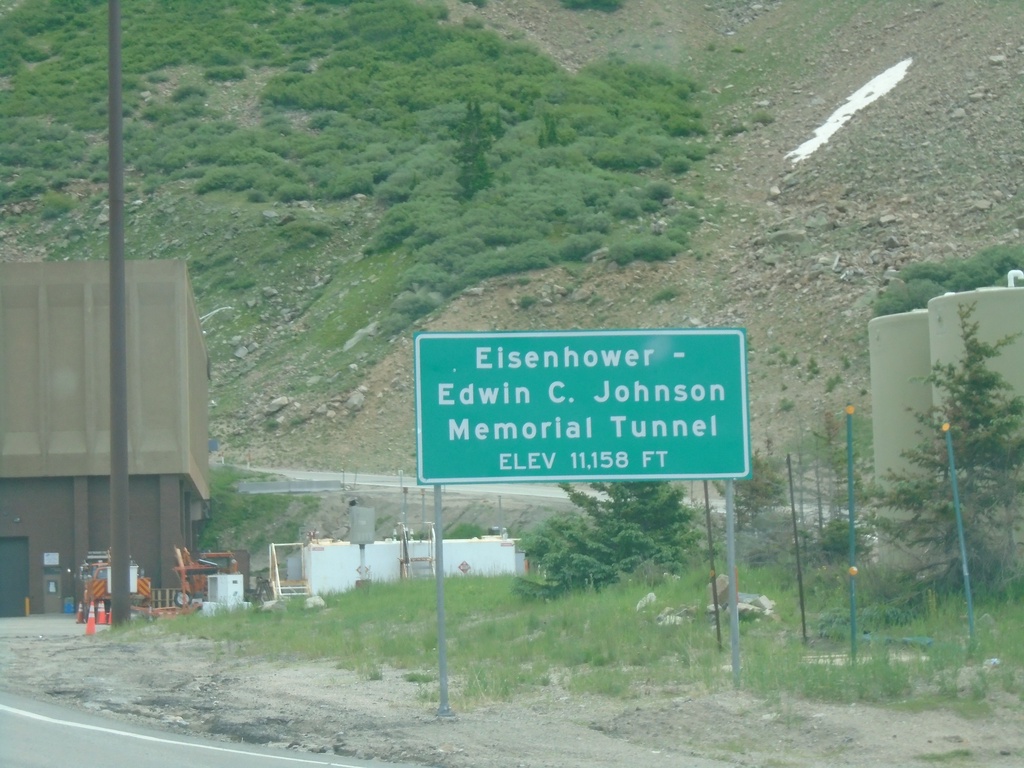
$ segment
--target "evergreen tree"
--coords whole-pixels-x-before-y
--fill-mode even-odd
[[[735,509],[737,530],[752,527],[763,513],[776,511],[786,503],[786,480],[782,473],[779,463],[757,451],[752,456],[752,475],[750,479],[737,481],[735,485],[734,505]]]
[[[698,541],[699,535],[692,522],[696,511],[684,503],[682,487],[664,482],[591,483],[591,493],[568,486],[563,486],[572,503],[583,512],[550,518],[524,538],[522,544],[531,562],[542,572],[546,582],[562,591],[584,587],[600,588],[616,581],[624,573],[632,573],[643,567],[654,569],[658,572],[679,572],[686,556]]]
[[[460,124],[458,130],[459,143],[455,155],[459,170],[457,179],[465,199],[470,199],[478,192],[490,186],[492,181],[492,175],[489,168],[486,155],[492,145],[495,133],[494,125],[485,121],[479,103],[474,101],[468,104],[466,116]]]
[[[538,146],[542,148],[552,146],[557,146],[559,143],[557,119],[549,113],[542,114],[542,126],[538,134]]]
[[[1024,398],[1014,394],[1006,380],[987,365],[1016,337],[1006,337],[994,343],[986,343],[978,337],[979,324],[971,320],[974,304],[961,307],[959,315],[964,351],[959,363],[935,364],[928,380],[941,394],[941,404],[917,415],[924,441],[904,455],[915,468],[909,472],[888,474],[888,488],[880,494],[882,506],[904,513],[905,518],[879,521],[895,540],[906,544],[925,559],[920,575],[939,586],[958,588],[962,582],[959,544],[949,471],[948,451],[941,425],[949,422],[954,454],[968,560],[973,585],[998,591],[1021,574],[1014,527],[1019,524],[1024,483]]]

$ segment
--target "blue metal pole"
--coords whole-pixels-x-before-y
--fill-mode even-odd
[[[959,497],[957,476],[949,422],[942,425],[947,447],[955,513],[966,595],[968,612],[969,634],[970,644],[973,649],[975,641],[975,630],[972,595],[961,509]]]
[[[855,581],[858,571],[856,564],[855,500],[854,489],[854,463],[852,429],[852,417],[855,410],[853,405],[847,405],[846,409],[848,492],[849,529],[849,581],[850,603],[851,649],[851,661],[856,661],[857,649],[856,592]]]

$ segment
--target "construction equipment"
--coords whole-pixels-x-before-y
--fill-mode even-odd
[[[109,584],[110,560],[109,551],[90,551],[79,569],[78,579],[82,586],[82,597],[77,618],[77,623],[86,623],[89,611],[102,603],[104,612],[109,614],[111,607],[111,597]],[[150,579],[144,576],[139,566],[131,560],[129,590],[133,609],[146,608],[150,605],[152,588]]]
[[[130,587],[132,611],[150,618],[188,614],[200,609],[207,595],[207,577],[214,574],[233,574],[239,572],[239,565],[233,552],[203,552],[194,559],[187,549],[175,547],[176,565],[174,569],[180,584],[172,589],[153,590],[150,579],[144,576],[139,566],[132,562]],[[77,619],[78,623],[86,623],[90,610],[102,603],[106,613],[110,612],[109,571],[109,553],[105,551],[89,552],[79,571],[79,579],[82,583],[82,596]]]
[[[187,549],[175,547],[175,552],[178,565],[174,569],[180,580],[180,588],[175,597],[175,604],[180,609],[199,608],[206,597],[208,589],[207,577],[216,574],[233,574],[239,572],[238,562],[232,552],[203,552],[194,560]]]

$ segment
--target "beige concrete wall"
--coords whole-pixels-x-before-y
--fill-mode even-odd
[[[109,264],[105,262],[0,263],[0,478],[110,475],[109,338]],[[208,369],[207,358],[185,263],[173,261],[144,262],[130,261],[126,264],[129,469],[131,475],[185,475],[203,498],[209,498],[207,447]]]

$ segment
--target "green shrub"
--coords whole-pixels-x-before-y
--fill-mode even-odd
[[[568,224],[580,234],[593,233],[607,234],[612,230],[613,224],[612,218],[606,212],[592,212],[588,211],[571,216],[568,220]]]
[[[13,201],[26,200],[44,193],[47,189],[44,180],[23,177],[15,180],[13,183],[6,183],[0,182],[0,203],[4,202]]]
[[[505,274],[511,274],[548,267],[557,260],[557,249],[555,245],[542,241],[531,241],[500,251],[489,251],[482,254],[471,263],[465,265],[465,276],[467,284],[487,278]]]
[[[672,155],[665,158],[662,165],[663,169],[669,173],[676,174],[686,173],[692,166],[692,161],[687,157],[683,155]]]
[[[407,201],[412,195],[420,181],[420,176],[415,169],[404,167],[398,169],[375,188],[375,195],[383,202],[390,205]]]
[[[207,50],[202,57],[202,63],[208,67],[238,66],[243,60],[239,51],[220,47],[215,47]]]
[[[563,585],[546,583],[532,578],[516,577],[511,589],[513,595],[520,599],[544,602],[548,602],[562,596],[565,591]]]
[[[322,190],[323,194],[330,199],[344,199],[359,194],[370,195],[373,191],[373,176],[368,170],[359,169],[348,171],[342,171],[332,178]]]
[[[656,201],[660,203],[672,197],[674,192],[672,185],[668,182],[659,180],[650,182],[644,189],[645,196],[652,200]]]
[[[387,210],[376,229],[368,251],[374,253],[384,252],[397,247],[417,233],[420,223],[425,218],[420,214],[421,206],[407,204],[394,206]],[[430,261],[436,260],[429,257],[425,257]]]
[[[693,143],[684,145],[680,148],[685,156],[695,162],[703,160],[713,151],[705,144],[701,143]]]
[[[246,78],[247,72],[245,66],[218,66],[206,69],[203,74],[204,78],[210,81],[219,82],[240,81]]]
[[[75,205],[75,200],[71,196],[51,191],[47,191],[42,196],[40,210],[42,218],[47,219],[56,219],[73,209]]]
[[[621,8],[625,0],[559,0],[564,7],[574,10],[586,10],[591,9],[612,12]]]
[[[665,261],[675,256],[679,248],[678,244],[663,237],[652,237],[648,236],[625,242],[616,243],[610,247],[609,258],[617,264],[624,265],[636,260],[647,261]]]
[[[462,232],[451,235],[420,249],[418,256],[426,263],[435,264],[450,276],[452,285],[460,287],[468,283],[463,282],[463,268],[465,264],[475,261],[488,250],[481,239],[474,233]]]
[[[648,142],[642,140],[635,136],[633,141],[624,141],[602,146],[593,154],[592,161],[599,167],[611,170],[628,171],[635,171],[659,166],[663,160],[660,156]]]
[[[1017,246],[995,246],[984,250],[967,260],[953,259],[937,263],[928,262],[912,264],[901,271],[900,278],[879,295],[873,307],[875,316],[899,313],[925,307],[930,299],[950,291],[961,292],[989,286],[1003,284],[1007,273],[1024,262],[1024,248]]]
[[[944,287],[933,280],[912,278],[905,281],[898,281],[890,285],[879,295],[874,304],[874,310],[875,316],[880,316],[905,312],[926,307],[929,300],[946,292]]]
[[[203,176],[196,185],[196,192],[201,194],[220,190],[229,191],[246,191],[252,189],[267,189],[268,185],[272,189],[277,188],[271,178],[267,176],[262,168],[254,166],[243,167],[213,168],[205,172]]]
[[[414,291],[406,291],[398,295],[392,303],[390,309],[393,314],[405,320],[407,324],[437,309],[441,303],[441,296],[424,289]]]
[[[446,271],[436,264],[428,263],[420,263],[403,273],[398,282],[397,287],[404,291],[414,291],[425,290],[436,291],[444,295],[448,295],[452,278]]]
[[[665,130],[671,136],[676,137],[704,135],[706,131],[699,116],[691,115],[675,115],[665,121]]]
[[[629,193],[622,192],[614,199],[609,207],[609,212],[616,217],[620,219],[634,219],[638,217],[642,214],[643,210],[639,201]]]
[[[208,94],[207,89],[201,85],[193,84],[184,84],[175,89],[171,95],[171,101],[177,103],[181,103],[191,99],[197,99],[201,100],[206,98]]]
[[[603,243],[603,237],[593,232],[569,236],[559,248],[559,259],[565,261],[579,261],[600,248]]]
[[[289,202],[301,200],[309,200],[311,197],[311,190],[307,185],[299,183],[284,183],[279,186],[276,191],[275,196],[279,201],[285,202]]]
[[[277,228],[278,235],[287,245],[288,249],[300,249],[313,247],[321,240],[328,237],[333,233],[331,227],[325,223],[299,219]]]

